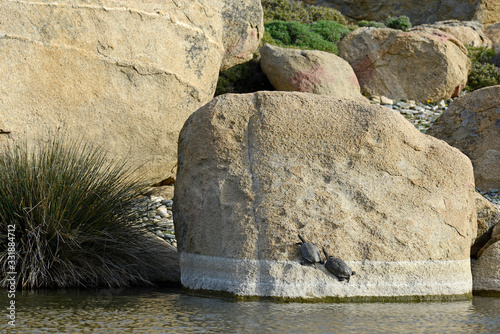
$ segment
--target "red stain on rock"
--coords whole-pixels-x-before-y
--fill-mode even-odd
[[[361,87],[368,84],[373,78],[375,74],[376,69],[375,71],[374,60],[373,62],[369,55],[368,55],[360,62],[352,66],[357,77],[357,81],[358,81]]]
[[[461,84],[457,86],[454,90],[451,95],[452,99],[453,97],[457,97],[459,96],[461,91],[464,89],[465,85]]]
[[[320,65],[315,65],[310,69],[306,71],[298,71],[290,78],[290,82],[297,91],[302,92],[313,92],[315,87],[319,86],[323,83],[329,83],[335,81],[335,77],[331,75],[326,73],[324,67]]]

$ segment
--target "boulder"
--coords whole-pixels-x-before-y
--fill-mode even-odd
[[[363,101],[368,101],[361,95],[360,88],[356,75],[350,65],[343,59],[331,53],[320,51],[291,49],[274,46],[266,43],[260,50],[261,58],[261,66],[263,70],[276,90],[305,92],[319,94],[331,95],[340,98],[348,98]]]
[[[484,295],[500,296],[500,242],[497,241],[487,248],[479,259],[472,261],[473,289],[475,294]]]
[[[433,22],[452,19],[463,21],[468,21],[473,20],[485,24],[495,23],[500,21],[500,2],[496,0],[405,0],[407,1],[393,0],[369,1],[364,0],[300,0],[308,4],[321,5],[336,8],[344,15],[359,21],[360,20],[384,21],[388,16],[399,16],[403,15],[408,16],[413,24],[433,23]]]
[[[168,242],[148,232],[144,239],[149,243],[146,246],[148,250],[143,256],[151,256],[151,251],[154,251],[155,256],[163,260],[160,266],[153,269],[149,268],[143,268],[141,272],[147,280],[157,285],[180,285],[180,269],[177,251],[175,247],[171,246]]]
[[[448,20],[432,23],[434,24],[426,24],[415,27],[411,30],[432,29],[438,29],[447,33],[453,36],[464,45],[469,45],[475,47],[485,47],[492,48],[492,42],[483,31],[481,24],[476,21],[468,21]]]
[[[477,216],[477,235],[471,248],[471,257],[476,258],[479,252],[490,240],[495,235],[500,233],[493,233],[494,227],[497,226],[500,228],[500,211],[496,206],[481,195],[477,193],[475,195],[475,201]]]
[[[492,47],[496,52],[496,56],[492,59],[492,63],[496,65],[499,69],[500,71],[500,22],[489,26],[484,30],[486,35],[489,37],[492,42]]]
[[[258,49],[260,41],[264,33],[262,4],[260,0],[247,0],[241,1],[227,0],[223,0],[222,19],[223,17],[223,43],[225,51],[221,66],[221,70],[249,61],[253,58],[253,53]]]
[[[96,1],[73,0],[64,2],[26,2],[6,1],[0,2],[0,51],[3,55],[0,70],[0,129],[11,134],[0,134],[0,144],[28,138],[31,146],[59,132],[86,141],[107,151],[111,161],[127,157],[129,164],[151,183],[158,183],[174,173],[178,134],[187,117],[213,97],[220,68],[245,60],[261,36],[262,22],[262,8],[258,6],[254,8],[249,19],[245,22],[246,11],[232,12],[227,8],[233,3],[245,8],[257,4],[254,0],[240,1],[218,0],[212,1],[156,2],[135,0],[111,1]]]
[[[478,188],[485,191],[500,188],[500,85],[480,89],[465,95],[451,103],[449,107],[436,121],[426,133],[445,141],[451,145],[458,148],[470,158],[474,167],[475,181]]]
[[[424,103],[428,100],[435,101],[457,96],[466,84],[471,67],[471,63],[467,56],[467,50],[455,37],[436,29],[424,29],[408,32],[386,28],[364,28],[357,29],[344,38],[339,45],[339,55],[350,63],[358,78],[363,94],[374,95],[381,95],[394,99],[416,100]]]
[[[183,287],[191,289],[222,291],[241,296],[270,296],[284,298],[374,298],[422,296],[465,295],[472,290],[469,249],[477,227],[474,203],[474,187],[472,166],[469,159],[458,150],[439,140],[421,133],[398,113],[386,107],[323,95],[291,92],[260,92],[245,95],[228,94],[219,96],[190,116],[179,136],[179,159],[173,209]],[[340,282],[321,265],[316,268],[301,264],[298,234],[334,256],[342,258],[356,273],[349,282]]]

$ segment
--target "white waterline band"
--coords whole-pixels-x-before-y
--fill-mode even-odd
[[[208,256],[186,253],[179,253],[182,286],[195,290],[211,290],[228,292],[241,296],[265,296],[291,298],[356,297],[381,297],[446,295],[463,295],[472,292],[472,280],[470,260],[428,261],[406,261],[396,262],[374,261],[345,261],[356,273],[349,282],[339,281],[320,264],[316,269],[311,266],[303,266],[297,261],[243,260]]]

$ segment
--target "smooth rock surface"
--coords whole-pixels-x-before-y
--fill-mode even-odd
[[[329,6],[337,9],[343,14],[351,18],[358,20],[363,20],[383,21],[389,16],[397,16],[404,15],[409,17],[414,25],[452,19],[463,21],[468,21],[473,20],[485,24],[490,24],[500,21],[500,2],[497,0],[407,0],[403,1],[397,0],[381,0],[377,1],[355,0],[300,0],[308,4]]]
[[[498,53],[500,53],[500,22],[490,25],[484,29],[484,32],[488,38],[492,41],[492,46],[494,50]]]
[[[473,289],[476,292],[496,293],[496,294],[500,293],[500,242],[497,241],[485,250],[481,257],[477,260],[472,261]]]
[[[476,21],[468,21],[448,20],[446,21],[441,21],[430,24],[420,25],[413,28],[412,31],[424,28],[438,29],[447,33],[453,36],[458,40],[464,45],[469,45],[475,47],[485,47],[492,48],[492,42],[486,35],[483,31],[481,24]]]
[[[284,48],[272,45],[266,43],[260,50],[261,58],[261,65],[262,69],[276,90],[285,91],[294,91],[329,95],[341,98],[349,98],[361,101],[367,101],[367,99],[361,95],[360,88],[356,75],[350,65],[343,59],[331,53],[313,50],[303,50]]]
[[[433,101],[458,96],[460,92],[465,86],[471,67],[471,63],[467,56],[467,50],[456,38],[442,31],[435,29],[421,29],[409,32],[385,28],[365,28],[357,29],[344,38],[339,44],[339,56],[347,60],[356,73],[363,94],[385,96],[392,99],[400,99],[413,100],[421,102]]]
[[[179,161],[173,209],[183,285],[188,288],[227,291],[235,294],[311,298],[351,296],[463,295],[472,290],[469,263],[469,247],[477,233],[472,166],[466,156],[443,142],[422,134],[398,113],[385,107],[305,93],[260,92],[255,94],[219,96],[190,117],[181,132],[179,143]],[[348,284],[340,282],[325,271],[301,265],[297,234],[343,260],[357,273]]]
[[[445,141],[464,152],[472,161],[474,168],[476,186],[483,190],[500,189],[500,85],[478,89],[454,101],[429,129],[427,133]]]
[[[129,164],[151,183],[159,182],[175,172],[177,140],[180,129],[189,115],[212,98],[220,69],[245,60],[251,49],[256,47],[263,31],[257,17],[260,6],[254,8],[251,18],[244,22],[245,12],[232,13],[227,8],[237,1],[208,0],[164,2],[133,0],[73,0],[62,2],[44,1],[35,2],[5,1],[0,2],[0,51],[2,55],[0,66],[0,128],[11,133],[0,137],[0,143],[28,139],[30,145],[37,145],[38,141],[61,132],[70,137],[76,137],[106,150],[111,161],[127,157]],[[240,7],[253,6],[254,0],[238,1]]]

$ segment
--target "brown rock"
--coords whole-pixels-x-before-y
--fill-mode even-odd
[[[500,53],[500,22],[490,25],[484,29],[484,32],[487,37],[492,41],[493,48],[495,49],[497,53]]]
[[[149,243],[144,246],[149,250],[143,256],[150,256],[151,252],[154,252],[156,258],[161,258],[162,260],[161,264],[154,268],[145,268],[141,272],[147,280],[159,285],[180,285],[180,269],[178,256],[176,248],[172,246],[164,240],[152,234],[149,233],[145,239]]]
[[[325,297],[440,295],[464,294],[471,291],[469,248],[476,233],[476,221],[472,167],[467,157],[445,143],[419,132],[399,114],[385,107],[319,95],[301,93],[261,92],[255,94],[219,96],[190,117],[181,132],[179,140],[179,161],[174,200],[174,215],[183,285],[192,289],[221,290],[240,295],[259,295],[308,298]],[[297,233],[320,247],[325,247],[335,256],[340,257],[357,272],[348,285],[338,282],[323,268],[317,269],[300,265]]]
[[[431,24],[427,24],[418,26],[412,29],[412,31],[416,30],[432,28],[430,29],[438,29],[447,33],[453,36],[464,45],[469,45],[475,47],[485,47],[492,48],[492,41],[487,37],[483,31],[481,24],[476,21],[468,21],[449,20],[445,21],[442,21]]]
[[[449,107],[428,130],[427,134],[434,136],[447,142],[451,145],[458,148],[470,158],[473,164],[474,168],[476,186],[483,190],[496,189],[500,188],[500,97],[500,86],[496,85],[477,90],[462,97],[451,103]]]
[[[383,21],[389,16],[397,16],[404,15],[408,16],[413,24],[432,23],[438,21],[453,19],[464,21],[474,20],[484,24],[494,23],[500,21],[500,2],[497,0],[456,0],[452,1],[446,0],[404,0],[406,1],[394,0],[368,1],[363,0],[300,0],[303,2],[310,4],[329,6],[337,9],[343,14],[351,18],[358,20],[363,20]]]
[[[235,28],[234,38],[230,38],[231,16],[226,9],[230,2],[214,1],[157,2],[134,0],[115,1],[105,0],[91,3],[81,0],[62,2],[26,2],[4,1],[0,3],[0,51],[3,56],[0,68],[0,129],[10,131],[10,135],[0,135],[0,142],[10,142],[27,138],[32,145],[58,132],[84,140],[107,151],[111,160],[127,158],[131,166],[139,168],[138,173],[154,184],[172,175],[177,158],[176,154],[178,133],[189,115],[212,98],[221,65],[228,66],[244,59],[262,32],[256,25],[257,6],[250,21],[244,24],[244,11],[237,14],[238,24],[247,35]]]
[[[264,32],[263,19],[263,12],[260,0],[247,0],[241,1],[227,0],[223,0],[224,5],[222,11],[222,15],[224,26],[223,42],[225,50],[224,57],[222,61],[221,70],[249,61],[253,58],[253,54],[258,48],[259,44]]]
[[[261,56],[261,65],[263,70],[276,90],[305,92],[319,94],[331,95],[340,98],[348,98],[367,102],[366,98],[361,95],[358,81],[352,67],[343,59],[331,53],[319,51],[291,49],[274,46],[266,43],[260,50]]]
[[[477,258],[479,252],[486,244],[492,237],[493,233],[493,229],[495,225],[500,226],[500,212],[496,206],[477,192],[475,195],[475,203],[477,215],[477,235],[471,248],[471,257]]]
[[[428,100],[435,101],[452,97],[458,95],[465,85],[471,68],[471,63],[467,56],[467,52],[464,46],[452,36],[436,29],[424,29],[408,32],[393,29],[359,28],[343,39],[339,45],[339,55],[350,63],[358,78],[363,94],[374,95],[383,95],[393,99],[404,99],[424,102]]]
[[[500,242],[497,241],[487,248],[478,260],[472,262],[473,288],[474,292],[486,294],[498,295],[500,292]]]

